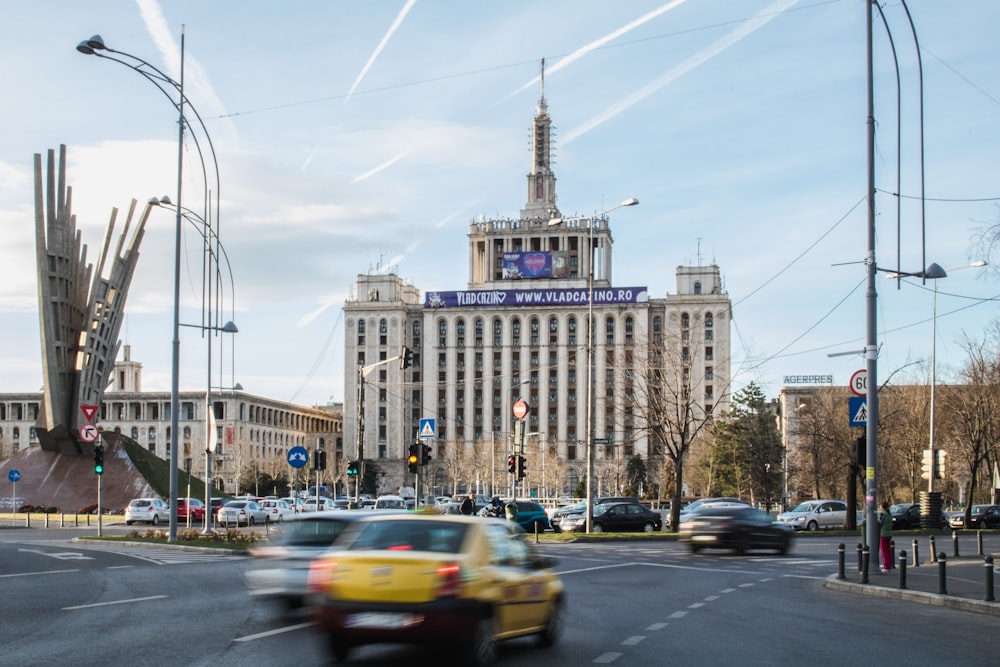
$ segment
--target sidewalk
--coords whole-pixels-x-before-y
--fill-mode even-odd
[[[1000,616],[1000,590],[1000,551],[990,551],[988,543],[983,545],[983,555],[978,554],[979,543],[975,531],[963,532],[959,535],[958,557],[954,556],[954,541],[950,534],[936,535],[936,552],[945,554],[943,582],[941,574],[941,562],[930,562],[928,535],[913,535],[897,536],[896,567],[884,574],[880,572],[877,558],[873,558],[869,567],[869,582],[864,585],[858,569],[856,547],[845,553],[845,577],[841,580],[836,573],[828,576],[824,584],[826,588],[854,593],[902,600],[991,615]],[[900,587],[901,574],[899,560],[901,544],[906,546],[905,588]],[[919,566],[914,566],[911,542],[915,537],[918,541]],[[993,591],[988,590],[987,580],[991,570],[994,581]],[[992,567],[987,565],[985,557],[990,555],[994,560]],[[987,597],[993,597],[995,601],[987,601]]]

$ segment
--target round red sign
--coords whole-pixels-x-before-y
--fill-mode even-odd
[[[523,419],[527,416],[528,410],[528,405],[524,400],[520,400],[513,404],[513,410],[512,408],[513,416],[517,419]]]

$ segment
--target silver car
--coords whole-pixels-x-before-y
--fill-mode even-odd
[[[779,514],[777,518],[777,522],[791,527],[797,530],[841,529],[845,528],[847,506],[846,502],[837,500],[810,500],[801,503],[790,511]]]
[[[268,515],[256,501],[244,500],[230,501],[219,510],[216,523],[224,527],[234,524],[238,527],[243,525],[252,526],[259,523],[267,523]]]
[[[261,508],[267,513],[268,519],[271,523],[278,523],[296,517],[296,510],[285,499],[266,499],[260,502]]]
[[[131,525],[136,522],[146,522],[152,525],[156,525],[162,522],[169,522],[170,510],[168,504],[164,501],[158,498],[140,498],[131,500],[125,511],[125,520],[127,525]]]

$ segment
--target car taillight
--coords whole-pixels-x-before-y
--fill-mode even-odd
[[[333,570],[338,566],[336,561],[321,559],[316,559],[311,564],[307,580],[307,593],[321,593],[325,591],[329,584],[332,577]]]
[[[461,591],[463,585],[461,568],[458,564],[452,563],[448,563],[438,567],[436,573],[439,578],[438,589],[438,597],[457,597]]]

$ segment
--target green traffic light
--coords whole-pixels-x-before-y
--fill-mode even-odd
[[[94,469],[95,473],[99,475],[103,474],[103,465],[95,465]]]

